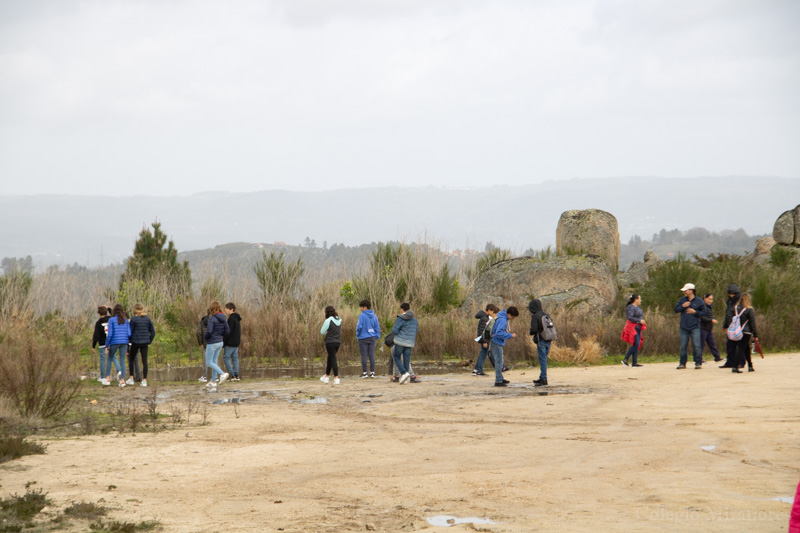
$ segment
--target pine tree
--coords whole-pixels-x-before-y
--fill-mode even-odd
[[[184,260],[182,264],[178,262],[176,249],[173,241],[162,231],[160,222],[156,221],[152,224],[152,230],[144,226],[136,242],[132,256],[128,259],[125,271],[120,278],[120,291],[126,283],[138,280],[148,285],[157,280],[159,285],[169,287],[170,297],[189,294],[191,290],[191,273],[188,262]]]

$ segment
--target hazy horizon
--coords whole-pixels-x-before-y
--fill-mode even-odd
[[[745,1],[623,1],[579,0],[570,3],[485,0],[338,0],[278,0],[138,2],[134,1],[6,0],[0,4],[0,171],[5,195],[37,194],[187,195],[199,191],[321,191],[389,185],[461,187],[497,184],[515,186],[554,180],[624,176],[800,176],[800,31],[800,3],[789,0]]]

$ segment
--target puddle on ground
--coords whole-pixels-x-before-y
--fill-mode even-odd
[[[781,497],[773,498],[769,501],[777,501],[785,503],[792,504],[794,503],[794,498],[793,496],[790,496],[786,497]]]
[[[327,399],[322,397],[318,397],[314,398],[306,398],[294,401],[291,403],[308,404],[327,404]]]
[[[701,446],[701,449],[705,451],[711,452],[712,451],[716,448],[716,446],[710,445],[708,446]]]
[[[458,524],[494,524],[493,520],[482,518],[473,517],[459,518],[454,516],[442,515],[437,515],[426,519],[430,525],[438,527],[449,527]]]
[[[213,402],[213,405],[228,404],[240,404],[245,402],[247,400],[240,398],[236,397],[234,398],[229,398],[225,399],[217,400]]]

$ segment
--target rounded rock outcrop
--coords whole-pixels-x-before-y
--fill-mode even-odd
[[[619,270],[619,262],[620,240],[617,219],[610,213],[597,209],[587,209],[585,210],[572,210],[562,213],[557,226],[556,237],[556,250],[559,255],[584,254],[592,254],[601,257],[615,273]]]
[[[795,235],[796,231],[795,226],[795,211],[797,211],[800,206],[794,210],[786,211],[779,216],[774,225],[773,230],[773,239],[779,244],[790,245],[795,243]]]
[[[558,307],[572,309],[579,312],[610,312],[615,302],[618,290],[614,273],[605,261],[599,257],[582,255],[556,257],[543,260],[529,257],[510,259],[493,265],[481,274],[472,293],[462,305],[462,310],[473,312],[478,308],[483,309],[489,302],[505,308],[513,305],[524,311],[531,299],[539,298],[547,311]]]

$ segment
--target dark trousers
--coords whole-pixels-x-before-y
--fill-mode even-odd
[[[633,344],[629,348],[624,358],[625,361],[632,357],[632,364],[634,365],[638,364],[638,355],[641,338],[641,326],[635,326],[636,333],[635,338]]]
[[[148,353],[149,345],[145,344],[132,344],[128,355],[129,371],[129,375],[133,377],[134,381],[139,382],[143,379],[141,378],[147,379],[148,371]],[[140,351],[141,355],[142,365],[142,371],[140,371],[137,355]]]
[[[735,341],[737,349],[734,367],[743,368],[746,362],[752,368],[752,363],[750,351],[750,346],[751,334],[745,333],[740,341]]]
[[[328,344],[326,343],[327,358],[327,362],[325,375],[330,375],[333,370],[334,377],[338,377],[339,371],[337,359],[336,355],[340,346],[340,343],[334,343]]]
[[[712,331],[708,331],[701,329],[701,354],[703,349],[707,344],[713,356],[715,361],[721,360],[720,354],[715,342],[714,336]]]
[[[733,341],[727,338],[727,333],[726,336],[726,349],[727,359],[724,366],[736,367],[737,357],[737,341]]]

